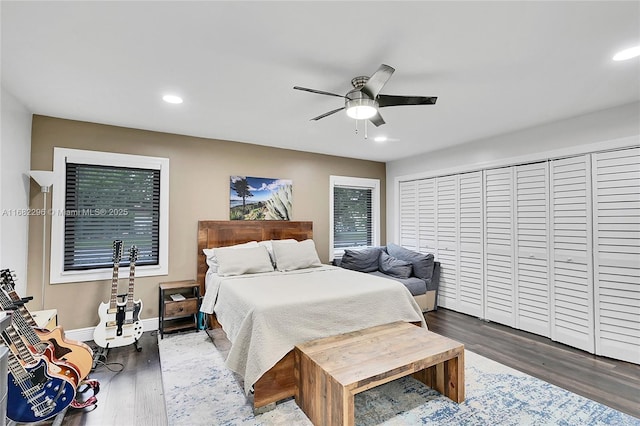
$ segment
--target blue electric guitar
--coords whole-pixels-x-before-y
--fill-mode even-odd
[[[69,406],[75,399],[76,382],[57,366],[53,365],[45,356],[33,355],[26,347],[17,333],[10,326],[2,334],[2,340],[12,349],[8,354],[8,365],[9,369],[7,393],[7,417],[15,422],[24,423],[38,422],[53,417]]]

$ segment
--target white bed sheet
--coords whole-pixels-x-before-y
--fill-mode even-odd
[[[249,392],[254,383],[296,345],[307,341],[396,321],[419,322],[426,327],[421,309],[405,286],[393,280],[331,266],[324,266],[287,272],[272,272],[231,277],[221,277],[216,274],[207,274],[207,288],[200,310],[210,314],[214,312],[232,344],[226,364],[231,369],[244,377],[245,392]]]

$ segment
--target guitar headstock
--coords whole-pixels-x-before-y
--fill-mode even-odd
[[[135,264],[138,258],[139,251],[137,247],[138,246],[132,245],[130,249],[129,258],[130,263]]]
[[[113,245],[113,263],[115,264],[119,264],[121,260],[123,251],[123,244],[122,240],[114,240]]]
[[[4,269],[0,270],[0,286],[8,291],[13,291],[15,288],[14,274],[13,273],[10,269]]]

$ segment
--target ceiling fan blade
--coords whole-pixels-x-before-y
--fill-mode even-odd
[[[298,86],[294,86],[293,89],[310,92],[313,93],[326,95],[338,97],[343,98],[346,96],[328,92],[314,89],[306,88]]]
[[[378,127],[386,123],[384,121],[378,111],[375,115],[369,119],[376,127]]]
[[[397,106],[404,105],[430,105],[436,103],[437,97],[409,96],[382,95],[378,95],[377,99],[379,107]]]
[[[378,69],[368,80],[366,84],[362,87],[361,91],[373,99],[378,95],[380,91],[392,75],[394,73],[395,69],[387,65],[382,64]]]
[[[345,107],[342,107],[325,113],[321,115],[311,119],[312,120],[316,121],[323,118],[333,114],[337,112],[345,109]]]

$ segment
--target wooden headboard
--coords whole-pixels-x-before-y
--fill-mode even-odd
[[[294,239],[301,241],[313,238],[313,222],[309,221],[198,221],[197,281],[200,285],[201,295],[205,290],[205,275],[208,269],[202,249],[228,246],[253,241],[288,239]]]

